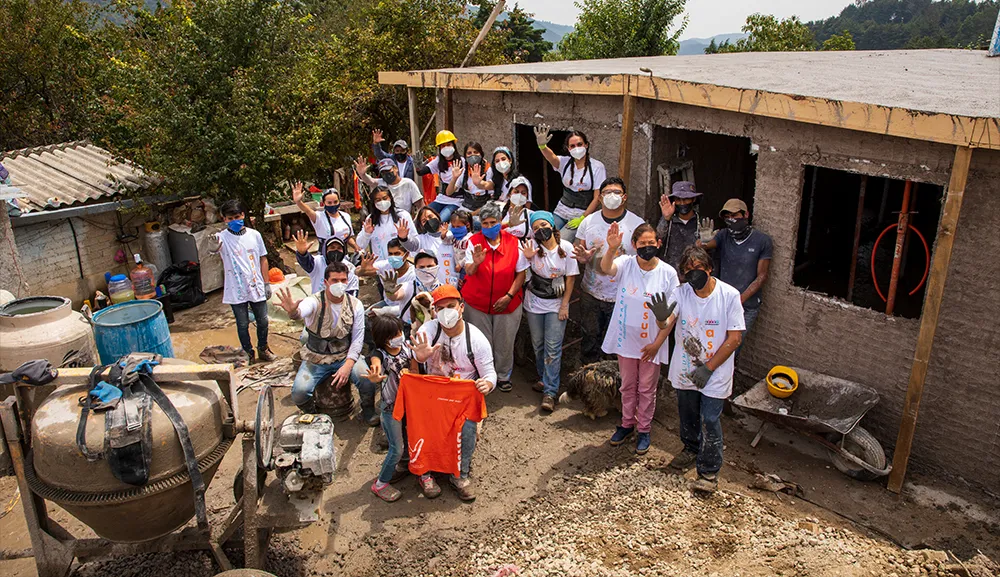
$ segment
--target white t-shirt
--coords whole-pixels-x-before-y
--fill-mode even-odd
[[[518,273],[528,269],[530,265],[523,252],[518,245],[518,256],[514,271]],[[469,263],[473,262],[473,254],[476,246],[471,243],[467,242],[466,243],[464,262]],[[500,246],[500,238],[498,237],[496,244],[493,243],[487,240],[491,247],[495,249]],[[486,258],[489,258],[488,253]]]
[[[511,179],[504,178],[501,185],[502,189],[498,201],[505,203],[509,200],[510,188]],[[485,178],[486,181],[492,182],[495,175],[492,165],[487,171]],[[527,202],[532,203],[532,192],[529,188],[527,196],[528,197]],[[497,192],[494,189],[493,193]]]
[[[224,287],[223,304],[238,304],[248,302],[260,302],[266,300],[265,289],[265,276],[260,265],[261,257],[266,256],[267,252],[262,236],[258,231],[250,228],[244,228],[243,234],[235,234],[226,229],[214,234],[220,243],[220,254],[224,267]]]
[[[470,194],[477,197],[489,194],[490,192],[476,185],[467,171],[463,171],[463,173],[458,177],[458,181],[456,183],[456,190],[464,188],[466,190],[466,194]],[[491,171],[489,167],[486,171],[488,175]]]
[[[578,262],[573,258],[573,244],[563,239],[559,245],[563,250],[566,257],[560,257],[557,249],[550,250],[543,247],[544,256],[534,256],[530,261],[531,274],[546,278],[567,277],[579,274]],[[526,288],[525,291],[524,310],[534,314],[557,313],[561,306],[562,298],[542,299]]]
[[[351,343],[347,357],[356,361],[360,357],[364,343],[365,322],[365,313],[363,304],[356,298],[354,310],[354,320],[351,335]],[[302,300],[297,306],[297,310],[307,326],[314,321],[315,315],[319,314],[320,303],[318,297],[314,295]],[[333,315],[333,325],[335,326],[341,313],[343,303],[346,299],[340,303],[332,303],[328,292],[326,298],[328,308],[327,313]]]
[[[716,278],[716,287],[708,298],[700,298],[688,283],[681,285],[675,292],[671,300],[676,300],[677,304],[675,311],[677,318],[674,335],[676,343],[669,372],[669,378],[674,388],[682,390],[698,390],[686,375],[697,368],[694,357],[685,349],[695,348],[701,351],[697,358],[701,364],[709,360],[722,345],[729,330],[745,330],[744,314],[738,290]],[[702,393],[709,397],[722,399],[731,396],[735,355],[731,354],[721,366],[713,372]]]
[[[327,264],[324,258],[319,255],[313,255],[313,269],[308,273],[310,278],[312,291],[314,293],[325,288],[325,271]],[[341,261],[348,269],[347,292],[354,291],[356,295],[359,290],[359,280],[355,272],[356,265],[345,259]]]
[[[374,231],[370,235],[363,229],[358,233],[357,240],[358,246],[362,249],[369,248],[380,259],[388,258],[387,245],[390,240],[398,236],[396,224],[389,215],[370,216],[374,225]],[[417,234],[417,230],[409,213],[397,208],[399,218],[406,221],[409,227],[409,237]]]
[[[425,335],[431,344],[441,344],[442,348],[425,362],[429,374],[449,377],[457,373],[461,379],[473,379],[478,371],[478,378],[486,379],[495,385],[497,381],[491,344],[480,330],[466,320],[463,332],[454,337],[449,337],[442,328],[436,342],[434,338],[440,326],[435,318],[426,322],[419,328],[418,333]],[[467,337],[470,341],[475,360],[474,365],[468,356]],[[470,331],[468,338],[464,331]],[[450,357],[451,361],[445,360]]]
[[[506,228],[507,232],[520,239],[526,238],[529,234],[530,228],[530,219],[533,211],[527,209],[523,209],[522,222],[515,226],[511,227],[510,224],[510,215],[509,210],[503,214],[501,222]]]
[[[439,167],[440,155],[436,156],[426,165],[432,174],[438,175],[441,182],[445,185],[442,190],[446,189],[452,178],[452,174],[450,169],[454,162],[460,162],[464,165],[464,159],[457,157],[453,160],[447,163],[448,169],[442,172]],[[442,192],[436,195],[434,202],[446,205],[461,205],[463,198],[460,196],[448,196]]]
[[[398,181],[392,185],[388,185],[380,178],[375,181],[376,186],[387,186],[390,190],[394,200],[397,209],[411,214],[413,206],[418,202],[423,202],[423,195],[418,185],[411,179],[404,177],[400,177]]]
[[[592,192],[598,190],[607,178],[606,169],[603,163],[595,159],[590,159],[590,171],[585,165],[582,171],[575,166],[568,168],[575,160],[569,156],[558,156],[559,162],[558,170],[564,187],[576,191],[591,191],[588,202],[592,199]],[[586,209],[577,209],[568,207],[560,200],[553,213],[568,220],[579,217],[584,213]]]
[[[613,302],[616,298],[614,280],[609,276],[600,275],[596,269],[596,263],[604,255],[607,233],[611,224],[604,219],[602,212],[598,211],[590,215],[583,220],[577,230],[576,240],[585,242],[586,248],[599,247],[592,260],[583,273],[582,284],[582,289],[595,298],[607,302]],[[636,253],[631,241],[632,234],[637,227],[644,223],[643,219],[633,213],[626,211],[622,220],[618,221],[620,231],[623,235],[623,239],[619,254],[635,255]]]
[[[416,270],[412,263],[408,263],[407,271],[397,278],[397,283],[402,286],[404,290],[402,300],[392,300],[387,292],[383,299],[387,306],[398,306],[401,312],[414,296],[414,283],[417,281],[416,276]],[[374,265],[377,272],[380,277],[391,272],[397,272],[391,266],[387,260],[377,260]],[[407,315],[411,312],[408,310]]]
[[[438,260],[438,281],[443,284],[450,284],[457,287],[458,272],[453,245],[450,242],[446,242],[439,236],[426,233],[421,233],[417,238],[419,245],[419,252],[426,252],[436,256]]]
[[[353,230],[350,215],[344,211],[340,211],[335,215],[328,215],[323,208],[320,206],[316,213],[316,220],[312,224],[316,234],[317,238],[322,239],[337,238],[345,241],[353,235]]]
[[[614,277],[616,294],[615,307],[601,349],[606,353],[634,359],[642,359],[641,349],[655,340],[659,331],[655,318],[647,303],[654,293],[672,293],[679,285],[678,276],[673,267],[658,259],[656,268],[644,272],[640,267],[636,256],[622,255],[613,260],[618,272]],[[664,342],[651,362],[658,364],[667,364],[669,360],[669,345]]]

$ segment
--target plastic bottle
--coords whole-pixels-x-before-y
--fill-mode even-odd
[[[132,284],[126,275],[121,274],[111,276],[108,286],[109,295],[112,303],[117,304],[124,302],[135,300],[135,296]]]
[[[136,265],[130,273],[131,281],[134,291],[135,298],[142,300],[155,298],[155,277],[151,268],[143,264],[140,254],[136,253],[134,257]]]

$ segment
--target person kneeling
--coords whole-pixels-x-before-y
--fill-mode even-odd
[[[374,409],[375,385],[363,376],[367,371],[367,365],[360,359],[364,338],[364,307],[360,300],[346,293],[348,269],[344,263],[336,262],[325,267],[324,289],[300,301],[294,301],[288,288],[279,291],[280,305],[293,320],[303,319],[307,333],[306,342],[300,353],[303,361],[295,377],[291,393],[292,400],[303,413],[316,413],[316,406],[314,396],[315,387],[333,374],[333,385],[340,388],[352,381],[358,388],[361,401],[362,419],[370,426],[377,426],[380,420]]]

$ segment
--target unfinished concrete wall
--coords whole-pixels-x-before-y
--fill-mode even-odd
[[[106,291],[105,272],[116,274],[128,272],[125,267],[114,262],[114,257],[119,248],[125,248],[116,240],[119,233],[115,212],[110,212],[71,219],[76,232],[79,250],[79,263],[70,219],[53,220],[14,228],[14,236],[21,258],[21,268],[26,278],[30,279],[30,295],[56,295],[70,298],[77,307],[86,299],[91,299],[95,290]],[[132,250],[141,253],[143,248],[141,239],[129,243]],[[125,226],[126,234],[137,234],[137,228],[134,224]]]
[[[0,202],[0,289],[7,290],[16,297],[25,296],[30,288],[21,268],[21,258],[15,242],[10,220],[7,211],[6,203]]]

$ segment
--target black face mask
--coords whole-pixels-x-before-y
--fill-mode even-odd
[[[398,177],[390,170],[386,171],[381,171],[380,176],[386,184],[393,184],[397,181]]]
[[[433,217],[424,222],[424,233],[435,233],[439,231],[441,225],[441,221],[437,218]]]
[[[394,152],[393,157],[398,163],[406,162],[407,158],[407,154],[405,153],[395,153]]]
[[[750,227],[748,219],[744,218],[726,218],[726,225],[731,234],[738,240],[741,240],[750,234]]]
[[[534,238],[537,242],[542,243],[546,242],[552,238],[553,234],[553,229],[549,228],[541,228],[533,233]]]
[[[684,274],[685,279],[696,291],[704,288],[708,281],[709,277],[708,273],[700,269],[693,269]]]
[[[693,209],[693,204],[676,204],[676,212],[681,215],[686,215],[690,213]]]
[[[658,249],[655,245],[649,245],[637,249],[637,254],[642,260],[648,261],[652,259],[656,256]]]
[[[333,250],[326,253],[326,260],[327,264],[330,264],[342,261],[346,253],[338,250]]]
[[[477,155],[473,155],[466,158],[468,165],[479,165],[482,161],[483,160],[482,156]]]

